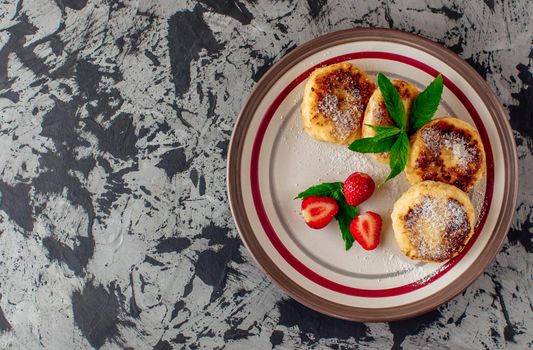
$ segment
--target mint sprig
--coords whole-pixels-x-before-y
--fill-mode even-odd
[[[367,126],[371,128],[380,134],[384,134],[387,136],[391,136],[395,135],[401,131],[402,130],[394,126],[385,126],[387,125],[380,126],[376,126],[368,124],[364,124]]]
[[[350,150],[362,153],[378,153],[389,152],[390,172],[385,181],[385,182],[393,178],[402,172],[407,162],[409,151],[409,136],[411,135],[431,120],[438,107],[441,99],[443,88],[443,79],[440,74],[428,85],[424,91],[417,96],[413,102],[409,118],[410,127],[408,128],[407,118],[404,106],[400,96],[398,92],[391,82],[385,75],[378,73],[378,86],[383,97],[385,105],[389,114],[395,125],[393,126],[377,126],[367,125],[377,132],[373,137],[360,139],[355,141],[348,146]]]
[[[391,148],[389,153],[390,157],[390,172],[385,182],[393,178],[402,172],[407,162],[409,149],[409,140],[407,134],[404,132],[400,133],[395,142]]]
[[[412,122],[411,133],[419,129],[430,121],[437,109],[440,102],[443,89],[443,80],[442,75],[439,74],[426,88],[423,92],[418,95],[414,102],[410,113]]]
[[[353,143],[349,145],[349,149],[356,152],[363,153],[380,153],[389,151],[396,140],[396,136],[383,137],[379,134],[375,136],[370,138],[365,138],[354,141]]]
[[[324,196],[333,198],[337,203],[339,207],[339,212],[334,216],[338,223],[345,245],[345,249],[348,250],[353,246],[354,239],[350,232],[349,227],[352,221],[358,214],[358,208],[349,205],[346,201],[343,190],[343,182],[334,182],[332,183],[324,183],[310,187],[297,195],[296,199],[303,199],[310,196]]]
[[[400,96],[398,92],[389,79],[384,75],[378,72],[377,78],[378,82],[378,86],[383,97],[385,105],[390,116],[398,128],[405,129],[407,124],[407,120],[404,106]]]

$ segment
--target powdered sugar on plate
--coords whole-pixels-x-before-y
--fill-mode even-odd
[[[381,164],[372,159],[371,155],[354,152],[350,151],[346,145],[337,145],[315,140],[305,133],[299,124],[299,120],[290,122],[288,129],[292,136],[286,134],[282,137],[282,141],[288,146],[290,141],[299,143],[298,144],[312,155],[314,163],[319,164],[325,164],[321,168],[320,176],[315,179],[318,181],[342,181],[350,174],[356,171],[361,171],[365,172],[374,178],[374,180],[383,180],[387,175],[389,170],[388,165]],[[303,157],[298,157],[296,166],[303,166],[306,161]],[[308,184],[309,186],[314,184]]]
[[[437,268],[427,273],[422,276],[422,271],[424,270],[420,269],[418,271],[418,276],[420,276],[416,279],[415,284],[422,285],[424,285],[443,270],[445,265],[443,264]]]
[[[486,176],[483,177],[479,182],[472,190],[469,195],[475,210],[476,216],[476,227],[479,222],[479,218],[485,215],[484,209],[486,210],[485,206],[486,180]]]

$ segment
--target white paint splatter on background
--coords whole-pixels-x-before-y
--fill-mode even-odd
[[[454,348],[531,348],[531,234],[533,230],[533,183],[529,175],[533,170],[531,114],[532,85],[531,50],[533,3],[524,1],[507,4],[487,2],[446,2],[440,5],[359,2],[355,4],[317,1],[272,4],[231,2],[218,8],[213,1],[120,3],[69,1],[58,4],[48,1],[0,4],[0,193],[0,348],[167,348],[187,345],[202,348],[226,347],[231,349],[270,348],[378,347],[417,348],[430,342]],[[521,183],[517,212],[508,241],[494,263],[469,289],[436,311],[411,321],[365,325],[334,320],[309,310],[286,297],[255,266],[238,237],[230,216],[225,189],[225,157],[232,127],[243,100],[266,69],[291,48],[323,33],[356,26],[393,27],[423,35],[452,48],[483,74],[504,105],[509,109],[519,152]]]

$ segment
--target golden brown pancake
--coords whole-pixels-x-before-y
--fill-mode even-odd
[[[391,217],[396,240],[402,252],[411,259],[429,262],[440,262],[445,261],[459,254],[466,245],[474,231],[475,221],[475,215],[474,208],[468,196],[455,186],[433,181],[423,181],[414,185],[399,198],[394,205]]]
[[[466,192],[470,191],[481,179],[485,170],[485,154],[482,142],[478,133],[470,124],[453,117],[446,117],[432,120],[411,137],[411,146],[408,160],[405,170],[407,180],[412,184],[426,180],[438,181],[453,185]]]
[[[362,132],[362,138],[372,137],[376,135],[376,131],[367,125],[380,126],[393,126],[395,125],[386,108],[384,100],[380,90],[378,87],[373,93],[366,108],[363,121]],[[406,112],[406,115],[409,116],[412,104],[419,92],[414,85],[402,80],[392,80],[391,82],[398,92],[400,96]],[[374,155],[377,160],[383,163],[389,163],[389,154],[388,153],[379,153]]]
[[[361,137],[361,127],[364,111],[370,97],[375,89],[375,85],[366,72],[359,69],[351,63],[344,62],[316,69],[310,76],[305,86],[301,112],[304,129],[308,134],[318,140],[339,144],[348,144]]]

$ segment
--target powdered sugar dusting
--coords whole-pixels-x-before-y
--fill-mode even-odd
[[[453,138],[455,139],[448,138],[444,138],[444,146],[452,150],[452,154],[459,164],[459,165],[464,167],[469,163],[473,161],[474,157],[472,153],[472,147],[469,147],[465,140],[462,138]]]
[[[415,284],[418,285],[424,285],[430,281],[432,279],[444,269],[445,265],[441,265],[441,266],[418,278],[416,280]],[[419,269],[419,275],[423,270]]]
[[[316,181],[342,181],[351,173],[355,171],[362,171],[372,176],[375,181],[383,180],[388,173],[388,166],[376,162],[371,155],[354,152],[350,151],[345,145],[336,145],[329,143],[314,140],[305,133],[299,123],[291,122],[288,128],[289,133],[282,136],[282,140],[284,144],[289,145],[289,138],[302,146],[308,153],[313,155],[313,160],[317,167],[321,169]],[[296,161],[298,165],[301,169],[306,161],[299,156]],[[319,164],[327,165],[329,166],[318,166]]]
[[[486,184],[486,178],[484,175],[483,177],[470,193],[471,201],[474,207],[477,222],[476,223],[476,227],[479,222],[481,217],[485,216],[485,211],[488,209],[485,202]]]
[[[342,139],[346,138],[361,126],[361,116],[363,108],[361,101],[361,96],[358,89],[351,89],[345,98],[347,100],[342,103],[337,95],[333,93],[329,93],[319,100],[318,105],[318,110],[329,118],[333,123],[337,135]]]
[[[417,285],[423,285],[439,273],[441,272],[445,265],[441,263],[440,265],[433,263],[416,262],[406,257],[395,249],[385,248],[380,250],[380,256],[379,263],[385,274],[396,277],[403,276]],[[355,255],[354,260],[358,265],[367,266],[372,262],[369,260],[368,255]],[[380,278],[377,282],[381,282]]]
[[[406,217],[406,226],[413,234],[408,237],[412,245],[417,248],[418,255],[424,258],[440,260],[449,258],[458,248],[470,230],[470,224],[465,210],[461,204],[457,201],[452,199],[443,199],[425,196],[419,204],[413,207]]]
[[[422,130],[422,138],[426,145],[434,154],[438,154],[445,150],[450,150],[456,163],[460,167],[467,167],[469,163],[473,162],[478,158],[477,149],[469,144],[469,142],[460,134],[454,131],[444,133],[436,127],[428,127],[423,129]]]

